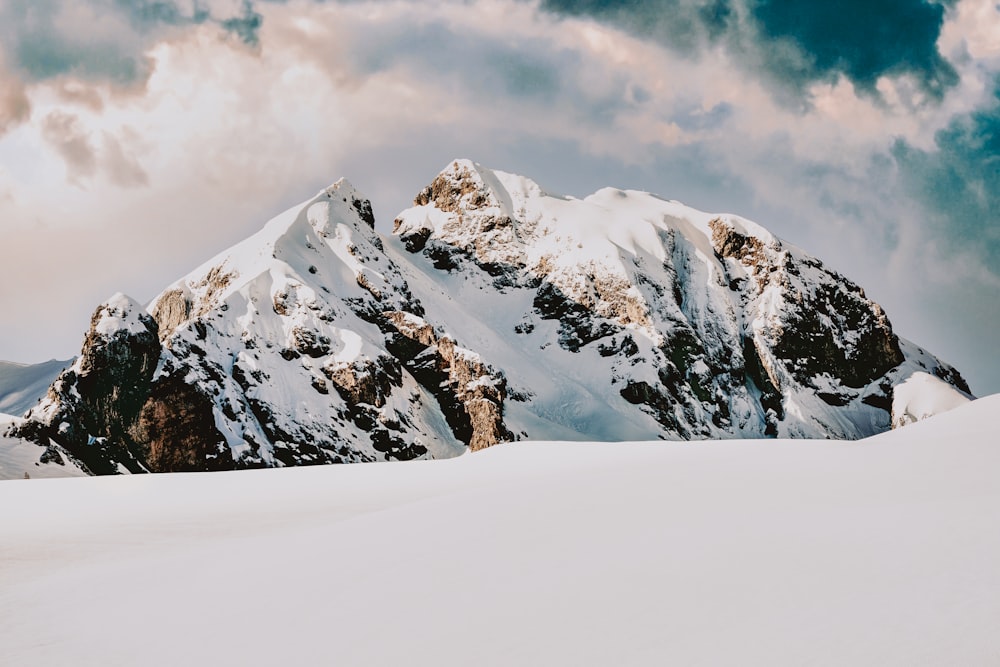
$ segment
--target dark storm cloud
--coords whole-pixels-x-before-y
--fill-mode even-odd
[[[122,45],[111,43],[87,45],[63,43],[41,36],[28,34],[18,43],[13,59],[20,67],[29,80],[47,79],[61,74],[69,74],[87,80],[106,80],[116,84],[128,85],[145,76],[147,67],[141,56],[123,50]]]
[[[801,97],[813,82],[835,80],[838,75],[848,77],[859,90],[875,95],[877,79],[883,75],[912,74],[931,97],[938,98],[959,79],[953,67],[939,54],[936,44],[944,19],[945,5],[926,0],[844,0],[840,2],[808,2],[801,0],[543,0],[542,7],[557,13],[588,16],[615,24],[639,35],[654,38],[677,51],[695,57],[706,44],[723,43],[744,67],[758,70],[764,78]]]
[[[113,38],[88,36],[85,25],[73,26],[59,26],[57,20],[64,5],[61,0],[8,0],[0,9],[0,39],[9,67],[28,80],[46,79],[64,73],[71,73],[85,79],[107,79],[117,83],[128,83],[136,79],[143,70],[137,53],[135,35],[117,35]]]
[[[66,74],[90,82],[108,82],[121,86],[143,83],[149,74],[149,65],[144,56],[146,49],[167,29],[211,22],[249,44],[255,44],[262,19],[250,1],[244,2],[239,13],[231,16],[214,16],[196,3],[194,9],[186,12],[177,4],[169,0],[5,0],[0,6],[0,42],[8,67],[26,81],[43,80]]]
[[[210,18],[210,14],[206,9],[196,6],[190,15],[185,15],[175,3],[168,0],[114,0],[113,6],[130,20],[135,27],[140,30],[153,29],[162,25],[181,25],[201,23]]]
[[[262,15],[255,10],[253,4],[248,0],[244,0],[241,14],[223,20],[219,23],[226,31],[237,36],[245,43],[251,45],[256,45],[259,41],[258,33],[263,21]]]
[[[980,256],[989,270],[1000,277],[1000,213],[1000,80],[996,85],[992,106],[952,121],[949,126],[937,133],[935,138],[936,150],[922,151],[898,140],[893,150],[904,186],[913,197],[924,204],[937,238],[948,247],[974,253]]]
[[[622,26],[641,35],[654,37],[677,50],[691,52],[699,50],[708,41],[715,41],[733,30],[737,20],[731,0],[711,0],[704,2],[697,0],[543,0],[542,7],[556,13],[580,16],[590,16]]]
[[[874,92],[877,79],[886,74],[909,73],[915,75],[928,93],[940,98],[945,89],[957,83],[957,73],[938,52],[936,44],[944,19],[945,8],[940,4],[918,0],[842,0],[838,2],[803,2],[799,0],[759,0],[751,6],[751,14],[759,25],[764,41],[789,40],[807,57],[798,65],[785,59],[772,59],[771,66],[802,83],[843,73],[863,90]]]

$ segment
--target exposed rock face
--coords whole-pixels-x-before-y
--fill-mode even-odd
[[[183,374],[161,374],[154,378],[162,353],[156,321],[139,304],[121,295],[117,295],[96,310],[77,362],[63,373],[53,385],[45,401],[26,415],[27,419],[12,434],[44,444],[54,442],[96,474],[111,474],[125,469],[131,472],[193,471],[232,468],[225,441],[214,425],[212,401],[185,382]]]
[[[468,445],[473,451],[485,448],[502,441],[512,439],[512,435],[503,423],[503,404],[506,397],[506,381],[503,375],[483,361],[478,354],[456,345],[452,339],[444,338],[438,341],[436,357],[440,371],[447,372],[447,382],[443,390],[453,393],[455,400],[461,405],[468,420]]]
[[[80,459],[94,473],[229,469],[449,456],[515,439],[688,439],[767,436],[858,438],[889,428],[893,415],[925,414],[919,386],[954,387],[951,400],[968,390],[958,372],[896,335],[884,311],[850,281],[755,224],[734,216],[713,216],[645,193],[605,189],[583,200],[549,194],[528,179],[457,160],[436,177],[396,219],[393,238],[376,235],[370,203],[344,180],[267,223],[261,231],[165,289],[146,311],[122,296],[99,308],[78,361],[55,382],[46,401],[27,416],[17,433]],[[904,402],[895,389],[919,372],[937,380],[909,385]]]
[[[388,348],[420,384],[436,397],[444,416],[458,439],[468,445],[474,451],[515,438],[503,423],[503,409],[506,396],[506,380],[502,373],[488,364],[475,352],[459,346],[450,336],[439,337],[425,320],[412,314],[397,311],[385,313],[386,321],[393,329],[387,340]]]
[[[135,440],[144,455],[145,465],[149,470],[159,472],[199,471],[233,469],[234,462],[226,441],[215,425],[212,399],[201,394],[196,387],[185,382],[181,374],[160,376],[152,389],[150,397],[143,406],[135,430]]]
[[[14,431],[14,435],[47,444],[51,441],[63,447],[96,474],[115,472],[119,463],[133,473],[142,469],[142,461],[130,445],[140,412],[149,395],[150,383],[160,356],[157,324],[139,304],[121,295],[117,295],[95,310],[79,359],[53,383],[46,398],[26,415],[28,419]]]
[[[189,319],[191,315],[191,302],[183,290],[174,289],[166,292],[158,299],[156,306],[151,313],[158,326],[158,330],[162,340],[169,336],[175,329]]]
[[[786,361],[795,380],[807,384],[816,374],[827,373],[842,380],[850,389],[863,387],[905,361],[899,342],[882,308],[866,297],[862,289],[844,277],[827,269],[817,260],[787,251],[779,240],[773,238],[766,244],[759,238],[739,233],[733,223],[719,217],[709,221],[714,249],[719,258],[737,261],[748,274],[757,295],[762,295],[771,286],[777,294],[768,302],[777,301],[773,316],[768,318],[761,342],[776,357]],[[773,372],[768,379],[777,388],[781,387],[781,379]]]
[[[95,311],[74,372],[76,377],[75,390],[81,397],[80,407],[84,410],[83,425],[91,432],[106,432],[113,437],[119,437],[132,428],[148,395],[150,382],[159,358],[160,348],[155,321],[136,303],[117,296]]]
[[[380,408],[386,405],[393,386],[401,387],[401,374],[397,361],[391,357],[383,356],[376,359],[362,359],[350,363],[341,361],[324,367],[324,372],[345,400],[352,405],[363,404]]]
[[[765,244],[760,238],[738,232],[733,224],[722,218],[716,217],[709,221],[708,225],[711,232],[711,240],[715,251],[719,257],[734,259],[746,266],[751,268],[755,276],[767,275],[770,264],[765,248]],[[771,243],[771,250],[777,252],[781,250],[781,244],[774,239]]]

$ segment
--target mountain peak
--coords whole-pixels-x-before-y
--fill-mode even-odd
[[[150,318],[144,307],[132,298],[120,292],[117,292],[100,305],[95,312],[92,321],[92,328],[97,334],[110,335],[123,330],[133,334],[146,332],[150,327]]]
[[[453,161],[432,180],[414,199],[414,206],[432,206],[440,211],[451,212],[462,210],[475,210],[499,206],[494,189],[490,188],[489,181],[496,179],[493,173],[471,160],[459,159]]]
[[[325,194],[331,201],[337,201],[338,196],[343,204],[347,205],[347,210],[351,211],[349,217],[357,216],[357,218],[373,230],[375,221],[371,204],[368,198],[361,194],[350,181],[342,177],[323,191],[321,195]]]

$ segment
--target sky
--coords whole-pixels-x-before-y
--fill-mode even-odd
[[[143,302],[214,254],[259,229],[268,218],[344,176],[371,198],[380,232],[455,157],[531,177],[547,189],[582,197],[605,185],[645,190],[712,212],[732,212],[753,219],[862,285],[886,310],[897,332],[958,367],[978,395],[1000,392],[1000,24],[996,0],[845,0],[832,4],[785,0],[443,0],[0,0],[0,359],[33,362],[76,355],[95,306],[119,290]]]

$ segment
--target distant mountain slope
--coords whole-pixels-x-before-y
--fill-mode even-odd
[[[582,200],[548,193],[532,180],[459,159],[445,168],[396,219],[391,239],[376,234],[370,202],[343,180],[268,222],[261,231],[166,288],[147,308],[118,294],[96,310],[80,356],[12,434],[67,453],[93,473],[221,469],[450,456],[516,439],[621,440],[684,440],[751,437],[860,438],[938,411],[928,395],[947,397],[949,407],[970,397],[959,372],[896,335],[887,316],[856,284],[755,224],[737,216],[708,214],[644,192],[604,189]],[[922,373],[896,401],[895,387]]]
[[[5,361],[0,361],[0,412],[19,416],[32,408],[46,393],[49,387],[63,369],[72,364],[73,360],[53,360],[37,364],[23,364]]]

